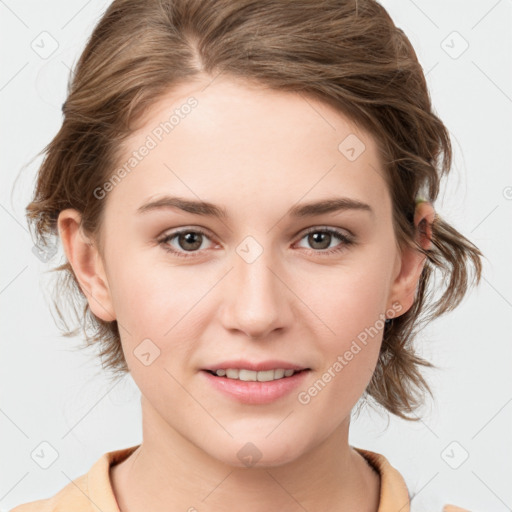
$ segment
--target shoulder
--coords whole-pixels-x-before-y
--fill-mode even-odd
[[[37,500],[22,504],[10,510],[10,512],[61,512],[72,510],[75,512],[90,511],[90,505],[87,496],[88,495],[87,482],[87,474],[84,474],[68,484],[54,495],[48,498]]]
[[[47,498],[29,502],[19,505],[8,512],[95,512],[99,509],[103,512],[120,512],[113,491],[110,478],[110,467],[122,461],[141,445],[130,447],[104,453],[94,464],[87,473],[80,476],[70,482],[53,496]]]
[[[381,483],[379,512],[390,510],[399,510],[402,512],[411,512],[411,496],[409,492],[404,479],[400,472],[394,467],[384,455],[368,450],[360,448],[351,447],[360,454],[375,471],[379,474]],[[450,504],[445,504],[440,512],[470,512],[466,509]]]

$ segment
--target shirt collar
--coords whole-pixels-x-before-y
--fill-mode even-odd
[[[378,512],[410,512],[410,498],[406,484],[401,474],[390,463],[384,456],[378,453],[360,448],[353,447],[380,476],[380,495]],[[126,448],[105,453],[96,461],[87,474],[87,483],[92,510],[96,512],[120,512],[112,487],[110,477],[110,467],[124,460],[140,446],[140,444]]]

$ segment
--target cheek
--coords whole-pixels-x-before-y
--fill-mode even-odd
[[[381,262],[365,262],[362,257],[356,264],[337,269],[332,268],[323,276],[315,276],[302,285],[301,290],[302,296],[306,298],[307,306],[321,319],[328,335],[319,338],[328,340],[333,350],[342,349],[345,344],[366,330],[376,326],[380,331],[384,319],[389,291],[388,272]]]
[[[144,366],[144,359],[155,360],[151,363],[151,374],[159,370],[167,369],[173,374],[177,371],[182,371],[183,361],[187,361],[196,348],[196,340],[200,340],[206,315],[204,307],[207,302],[205,296],[218,280],[210,275],[201,275],[191,267],[172,267],[164,262],[142,257],[130,258],[126,252],[116,268],[113,281],[112,294],[126,360],[131,371],[142,379],[149,373]]]
[[[382,342],[382,337],[385,324],[385,294],[381,292],[385,287],[385,281],[378,279],[377,273],[367,272],[359,275],[355,274],[339,279],[337,291],[322,295],[323,303],[318,296],[318,307],[319,315],[329,327],[328,334],[316,335],[317,347],[322,355],[322,364],[303,388],[299,391],[298,401],[308,412],[309,416],[327,418],[325,428],[337,426],[341,418],[345,417],[360,398],[370,381],[377,363]]]
[[[192,267],[174,266],[165,263],[165,252],[158,248],[151,248],[144,250],[125,251],[119,259],[112,274],[112,285],[111,289],[114,306],[119,321],[131,331],[154,336],[161,338],[181,320],[205,292],[206,283],[193,272]]]
[[[331,269],[325,278],[318,278],[303,288],[303,293],[307,293],[308,305],[323,322],[314,321],[319,326],[315,338],[322,356],[323,363],[316,376],[318,380],[315,389],[311,389],[311,396],[322,391],[326,403],[352,403],[358,399],[370,380],[377,362],[382,341],[389,287],[387,263],[371,255],[367,258],[361,257],[356,264],[337,270]]]

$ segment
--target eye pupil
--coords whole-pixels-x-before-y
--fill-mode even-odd
[[[198,249],[201,245],[202,240],[201,239],[202,235],[200,233],[188,232],[187,233],[183,233],[179,235],[179,243],[181,248],[185,250],[194,250]],[[187,244],[192,244],[192,247],[187,247],[182,244],[183,240]],[[194,238],[197,240],[194,242]]]
[[[309,241],[314,248],[317,249],[324,249],[329,247],[330,243],[330,237],[333,236],[329,233],[315,232],[309,235]],[[314,245],[318,243],[321,245],[320,247],[317,247]],[[326,246],[325,244],[325,237],[326,238],[328,242]],[[323,242],[323,247],[322,242]]]

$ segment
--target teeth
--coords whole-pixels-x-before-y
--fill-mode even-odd
[[[237,369],[226,369],[226,377],[229,378],[234,379],[238,379],[239,377],[239,370]]]
[[[284,377],[289,377],[295,373],[295,370],[291,369],[280,369],[260,371],[255,371],[244,369],[219,369],[215,371],[217,376],[226,376],[227,378],[245,381],[253,381],[266,382],[280,379]]]
[[[244,369],[240,369],[239,372],[238,378],[239,380],[248,381],[257,381],[257,378],[258,372]]]
[[[275,370],[274,371],[274,377],[275,379],[279,379],[283,377],[285,374],[285,370],[281,369],[277,369]]]

